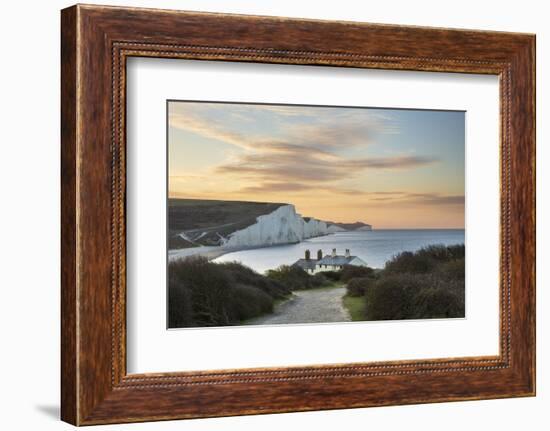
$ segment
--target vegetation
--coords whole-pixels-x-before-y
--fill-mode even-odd
[[[257,273],[246,267],[237,263],[215,264],[202,257],[195,257],[169,263],[169,278],[168,284],[169,306],[169,327],[212,326],[230,325],[237,324],[242,320],[273,311],[273,299],[284,297],[291,292],[286,287]]]
[[[413,252],[403,252],[393,257],[380,272],[352,278],[347,283],[347,293],[348,309],[355,307],[352,316],[352,320],[388,320],[465,317],[465,287],[464,283],[465,269],[465,250],[463,245],[450,246],[432,245]],[[363,316],[358,316],[355,310],[357,306],[356,302],[350,302],[352,298],[364,298]]]
[[[267,278],[278,282],[290,289],[291,291],[322,287],[327,285],[331,282],[321,273],[310,275],[300,267],[283,265],[276,269],[267,271]]]
[[[387,320],[464,317],[465,310],[465,253],[464,246],[446,246],[438,245],[426,247],[415,252],[403,252],[393,257],[381,271],[363,267],[346,266],[341,270],[310,275],[299,267],[283,265],[262,275],[236,262],[218,264],[201,257],[193,257],[169,263],[168,287],[169,303],[169,327],[218,326],[235,325],[252,318],[272,312],[275,304],[288,298],[292,291],[307,289],[328,288],[345,284],[346,292],[343,303],[350,313],[352,320]]]
[[[341,269],[340,271],[325,271],[322,273],[324,277],[331,281],[332,282],[339,282],[341,279],[342,273]]]
[[[387,262],[384,271],[386,273],[428,273],[434,271],[441,263],[453,262],[461,259],[463,260],[465,256],[465,246],[462,244],[460,245],[445,246],[441,245],[431,245],[423,248],[413,253],[408,251],[400,253]]]
[[[340,272],[341,274],[340,279],[346,283],[346,294],[343,299],[343,304],[349,312],[352,321],[362,321],[366,320],[365,313],[366,307],[367,293],[376,281],[376,273],[372,268],[368,267],[345,266]]]
[[[352,321],[364,321],[365,317],[366,297],[362,296],[353,297],[346,294],[343,299],[343,305],[348,311],[350,315]]]
[[[268,214],[285,204],[279,203],[269,203],[209,200],[187,199],[179,199],[169,198],[168,203],[169,231],[168,236],[168,248],[173,249],[193,247],[200,245],[213,246],[219,245],[219,235],[227,236],[231,233],[255,223],[258,216]],[[180,237],[180,232],[186,232],[189,240]]]
[[[371,277],[359,277],[357,278],[353,278],[349,280],[346,286],[347,291],[347,295],[351,297],[359,297],[364,296],[369,288],[374,284],[376,280]]]
[[[169,307],[168,313],[169,327],[223,326],[240,324],[244,320],[272,312],[275,303],[288,297],[293,290],[297,290],[322,287],[331,283],[321,274],[311,276],[300,268],[286,266],[270,271],[266,277],[245,266],[235,262],[218,264],[209,261],[203,257],[192,257],[169,263],[169,279],[168,283]]]
[[[373,278],[375,273],[373,268],[362,266],[358,266],[346,265],[340,272],[340,280],[345,282],[349,282],[351,280],[355,278]]]

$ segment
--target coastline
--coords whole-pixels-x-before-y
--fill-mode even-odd
[[[440,244],[444,245],[461,244],[465,243],[465,236],[463,230],[438,229],[434,230],[379,230],[368,232],[342,232],[328,235],[294,244],[282,244],[234,252],[217,258],[213,261],[219,263],[236,260],[261,274],[268,270],[283,265],[291,265],[299,259],[304,257],[305,250],[309,249],[314,252],[321,248],[325,255],[335,248],[341,253],[347,248],[351,250],[351,254],[356,255],[367,263],[369,267],[381,269],[394,255],[404,251],[415,251],[425,246]]]
[[[236,251],[240,251],[240,248],[225,248],[221,246],[201,246],[199,247],[195,247],[179,249],[168,250],[168,261],[171,262],[177,260],[182,259],[193,256],[204,256],[210,261],[225,254]]]
[[[385,264],[393,255],[402,251],[412,251],[431,244],[465,244],[464,229],[379,229],[366,232],[339,232],[312,238],[304,241],[278,244],[271,244],[260,246],[204,246],[189,248],[168,250],[168,262],[192,256],[205,256],[209,261],[222,262],[238,260],[260,273],[283,264],[290,265],[298,259],[303,257],[304,251],[308,246],[328,251],[333,248],[342,249],[346,247],[351,248],[353,253],[365,260],[372,268],[383,268]],[[451,233],[451,239],[446,238],[445,232]],[[443,237],[436,232],[443,232]],[[313,238],[312,244],[307,243]]]
[[[247,250],[261,249],[280,246],[286,246],[300,243],[305,241],[300,241],[296,242],[292,242],[276,244],[270,244],[254,246],[225,247],[223,246],[202,246],[168,250],[168,261],[171,262],[182,258],[186,258],[192,256],[197,256],[199,255],[205,257],[210,261],[229,253],[237,252]],[[328,233],[330,234],[314,236],[307,239],[324,237],[334,235],[334,233]]]

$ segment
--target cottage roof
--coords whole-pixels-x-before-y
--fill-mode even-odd
[[[344,265],[348,264],[357,257],[355,256],[334,256],[328,255],[321,259],[316,261],[316,264],[321,265]]]
[[[319,260],[312,259],[306,260],[308,259],[299,259],[291,266],[296,266],[300,267],[305,270],[311,269],[311,270],[315,269],[315,266],[318,261]]]

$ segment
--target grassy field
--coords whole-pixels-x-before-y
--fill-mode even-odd
[[[366,298],[364,296],[354,297],[347,295],[343,296],[343,304],[350,314],[352,321],[365,321]]]

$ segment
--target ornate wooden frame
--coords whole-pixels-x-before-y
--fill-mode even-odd
[[[65,421],[78,425],[373,406],[535,395],[535,35],[306,20],[79,5],[62,10],[61,44],[62,48],[62,327],[61,417]],[[127,375],[125,363],[125,108],[126,58],[136,56],[351,67],[492,74],[500,76],[501,136],[501,306],[500,355],[493,357],[446,358],[434,360],[345,364],[321,366]]]

